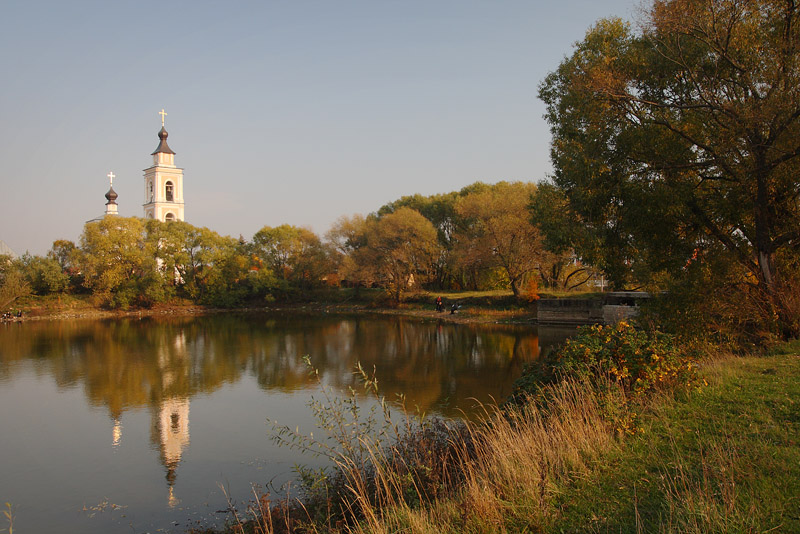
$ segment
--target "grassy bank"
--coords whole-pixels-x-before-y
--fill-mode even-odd
[[[700,378],[708,384],[651,398],[638,420],[635,435],[619,434],[607,418],[607,407],[620,403],[622,392],[613,388],[590,388],[578,381],[564,381],[552,387],[546,404],[531,403],[516,409],[509,417],[493,416],[487,425],[472,425],[465,440],[463,432],[448,452],[449,462],[459,462],[457,481],[441,479],[434,498],[420,486],[411,485],[386,462],[371,474],[371,490],[367,491],[359,474],[339,482],[360,522],[346,526],[339,520],[310,522],[297,515],[292,525],[301,532],[418,533],[574,532],[800,532],[800,342],[763,357],[728,357],[704,362]],[[250,523],[247,528],[255,532],[282,531],[282,519],[273,522]]]
[[[594,466],[590,476],[577,478],[565,487],[553,504],[557,516],[552,525],[553,531],[582,532],[800,532],[800,346],[784,346],[783,353],[763,357],[729,358],[708,364],[703,372],[709,386],[657,401],[651,412],[643,419],[641,432],[613,450]]]

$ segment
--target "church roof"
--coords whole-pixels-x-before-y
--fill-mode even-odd
[[[158,153],[175,154],[175,152],[171,150],[167,143],[168,134],[163,125],[158,135],[160,142],[156,150],[150,155],[154,155]]]
[[[5,255],[13,257],[11,258],[16,258],[18,257],[16,253],[4,242],[0,239],[0,255]]]

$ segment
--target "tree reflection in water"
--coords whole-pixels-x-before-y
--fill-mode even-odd
[[[181,456],[189,445],[189,404],[194,395],[210,393],[247,375],[255,377],[262,390],[286,392],[311,391],[316,387],[303,360],[308,354],[323,383],[345,393],[351,386],[360,389],[353,371],[358,361],[366,370],[374,367],[384,396],[390,401],[404,394],[408,407],[449,417],[472,413],[476,403],[505,398],[524,364],[539,357],[539,338],[534,327],[490,325],[457,325],[389,317],[282,314],[227,314],[201,317],[58,321],[0,325],[0,383],[12,379],[18,362],[33,360],[38,374],[52,377],[61,388],[81,387],[91,405],[104,408],[113,422],[112,441],[116,447],[124,437],[120,419],[125,410],[146,407],[151,411],[151,442],[159,451],[169,488],[172,507],[178,502],[172,490]]]

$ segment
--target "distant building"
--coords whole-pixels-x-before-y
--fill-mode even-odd
[[[6,243],[1,240],[0,241],[0,255],[9,256],[13,259],[16,259],[18,256]]]
[[[164,125],[164,118],[166,114],[163,109],[160,113],[162,120],[162,127],[158,134],[160,141],[158,146],[152,154],[154,165],[144,170],[145,202],[143,206],[145,218],[153,218],[163,221],[184,221],[183,181],[183,169],[177,168],[174,163],[175,152],[168,146],[167,141],[168,134]]]

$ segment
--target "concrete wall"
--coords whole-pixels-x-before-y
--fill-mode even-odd
[[[599,299],[539,299],[537,302],[537,321],[541,324],[555,324],[574,325],[591,324],[603,322],[603,302]]]
[[[539,324],[567,325],[612,324],[624,319],[628,319],[637,315],[639,311],[639,304],[650,298],[649,294],[641,292],[614,292],[604,294],[595,298],[577,299],[538,299],[537,304],[537,320]]]

